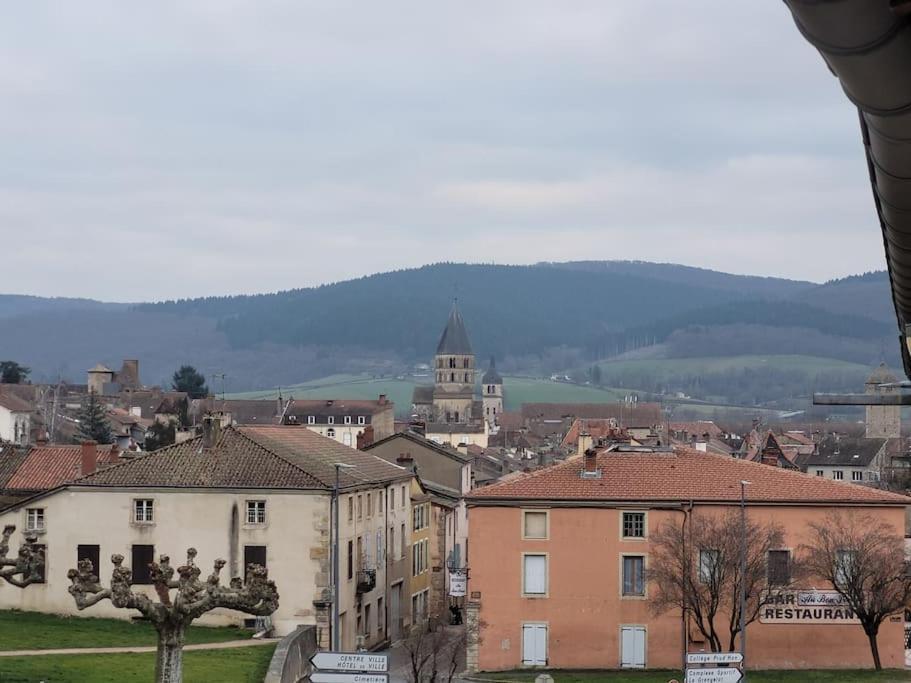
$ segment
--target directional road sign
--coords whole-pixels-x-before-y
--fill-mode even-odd
[[[743,655],[739,652],[707,652],[703,653],[687,653],[687,664],[719,664],[723,663],[734,664],[740,664],[743,660]]]
[[[741,680],[742,675],[741,670],[734,668],[688,668],[686,671],[686,683],[736,683]]]
[[[311,683],[388,683],[388,674],[366,673],[352,673],[326,672],[321,671],[311,673],[310,678]]]
[[[388,672],[388,655],[383,653],[373,653],[361,652],[355,653],[333,652],[318,652],[309,660],[316,669],[345,672],[378,673]]]

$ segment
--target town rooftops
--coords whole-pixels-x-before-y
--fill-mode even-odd
[[[580,457],[472,491],[467,497],[469,504],[522,504],[527,501],[604,502],[685,502],[732,503],[740,501],[740,481],[751,481],[746,490],[747,500],[753,503],[909,505],[911,498],[859,485],[829,480],[790,470],[679,447],[675,452],[599,452],[597,458],[598,478],[581,477],[584,459]]]
[[[638,427],[649,427],[660,424],[663,420],[660,405],[656,403],[640,403],[630,404],[618,403],[523,403],[521,410],[524,421],[559,420],[570,418],[597,419],[615,418],[620,422],[620,426],[633,428]]]
[[[5,482],[0,479],[0,488],[12,491],[24,491],[31,492],[48,490],[75,479],[81,475],[82,445],[58,445],[38,445],[22,449],[25,454],[19,456],[17,465]],[[118,452],[113,445],[96,445],[96,467],[101,468],[112,465],[118,461]]]
[[[367,452],[383,444],[397,440],[405,440],[419,447],[427,448],[451,459],[464,463],[471,462],[471,456],[462,453],[448,445],[441,445],[419,434],[417,434],[409,430],[393,434],[368,446],[364,450]]]
[[[817,447],[816,452],[804,457],[801,462],[804,467],[825,466],[868,467],[889,439],[883,438],[848,437],[843,435],[827,434],[820,442]]]
[[[27,401],[13,394],[4,392],[0,392],[0,406],[12,412],[32,412],[32,405]]]
[[[78,480],[77,485],[96,486],[203,488],[257,488],[330,490],[334,483],[336,462],[352,465],[352,469],[340,469],[340,486],[344,488],[401,480],[412,476],[406,470],[374,456],[351,448],[299,426],[258,425],[217,428],[214,446],[206,449],[202,436],[137,457]]]
[[[463,319],[456,303],[453,303],[446,326],[439,341],[436,353],[438,355],[472,355],[473,353],[471,345]]]

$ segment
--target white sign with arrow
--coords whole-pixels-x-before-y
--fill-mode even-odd
[[[686,683],[736,683],[741,680],[742,674],[738,668],[691,668],[686,670]]]
[[[388,683],[388,674],[324,672],[320,671],[318,672],[313,672],[310,676],[311,683]]]
[[[723,663],[732,664],[740,664],[743,660],[743,655],[739,652],[706,652],[702,653],[687,653],[687,664],[719,664]]]
[[[310,662],[317,669],[344,672],[380,673],[388,673],[388,654],[369,653],[319,652],[311,657]]]

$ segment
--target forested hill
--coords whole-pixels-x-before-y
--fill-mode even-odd
[[[630,353],[638,357],[731,356],[744,353],[801,354],[875,364],[884,357],[895,365],[895,324],[886,274],[872,273],[819,285],[783,279],[734,275],[682,266],[636,262],[580,262],[527,266],[440,264],[391,272],[315,287],[261,295],[203,298],[125,306],[88,301],[0,296],[0,315],[5,325],[0,358],[11,357],[33,368],[35,380],[61,377],[82,382],[85,369],[100,361],[116,365],[124,357],[143,359],[143,378],[150,383],[162,381],[181,363],[197,364],[205,372],[230,374],[232,391],[302,381],[335,373],[398,372],[416,362],[430,361],[453,299],[457,297],[477,355],[496,354],[507,372],[548,373]]]

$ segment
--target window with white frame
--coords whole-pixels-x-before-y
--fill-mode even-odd
[[[45,530],[45,508],[26,508],[26,531],[41,531]]]
[[[522,591],[524,595],[535,596],[544,596],[547,592],[547,556],[543,554],[525,554],[523,557],[523,582]]]
[[[843,480],[844,476],[844,474],[842,470],[834,470],[833,473],[833,479],[836,480]]]
[[[645,512],[622,512],[622,536],[625,538],[645,538]]]
[[[133,521],[136,523],[152,523],[154,520],[154,503],[152,499],[135,499],[133,507],[134,512]]]
[[[364,425],[366,422],[366,420],[365,416],[358,416],[357,420],[358,425]]]
[[[622,557],[622,592],[623,596],[631,596],[636,597],[645,595],[645,587],[644,572],[645,558],[641,555],[626,555]]]
[[[523,512],[523,539],[547,539],[548,535],[548,515],[547,511],[531,511],[527,510]]]
[[[334,424],[335,421],[334,416],[328,416],[327,420],[328,424]]]
[[[349,425],[351,424],[351,416],[346,415],[345,417],[344,415],[344,424]]]
[[[266,520],[266,501],[262,500],[246,500],[246,520],[247,524],[265,524]]]
[[[328,428],[326,434],[326,436],[330,438],[334,438],[335,436],[335,432],[334,428]]]
[[[854,470],[856,471],[852,471],[852,481],[863,481],[863,472],[858,470]]]
[[[315,416],[311,415],[310,414],[307,418],[307,423],[310,425],[315,424],[316,420]]]

